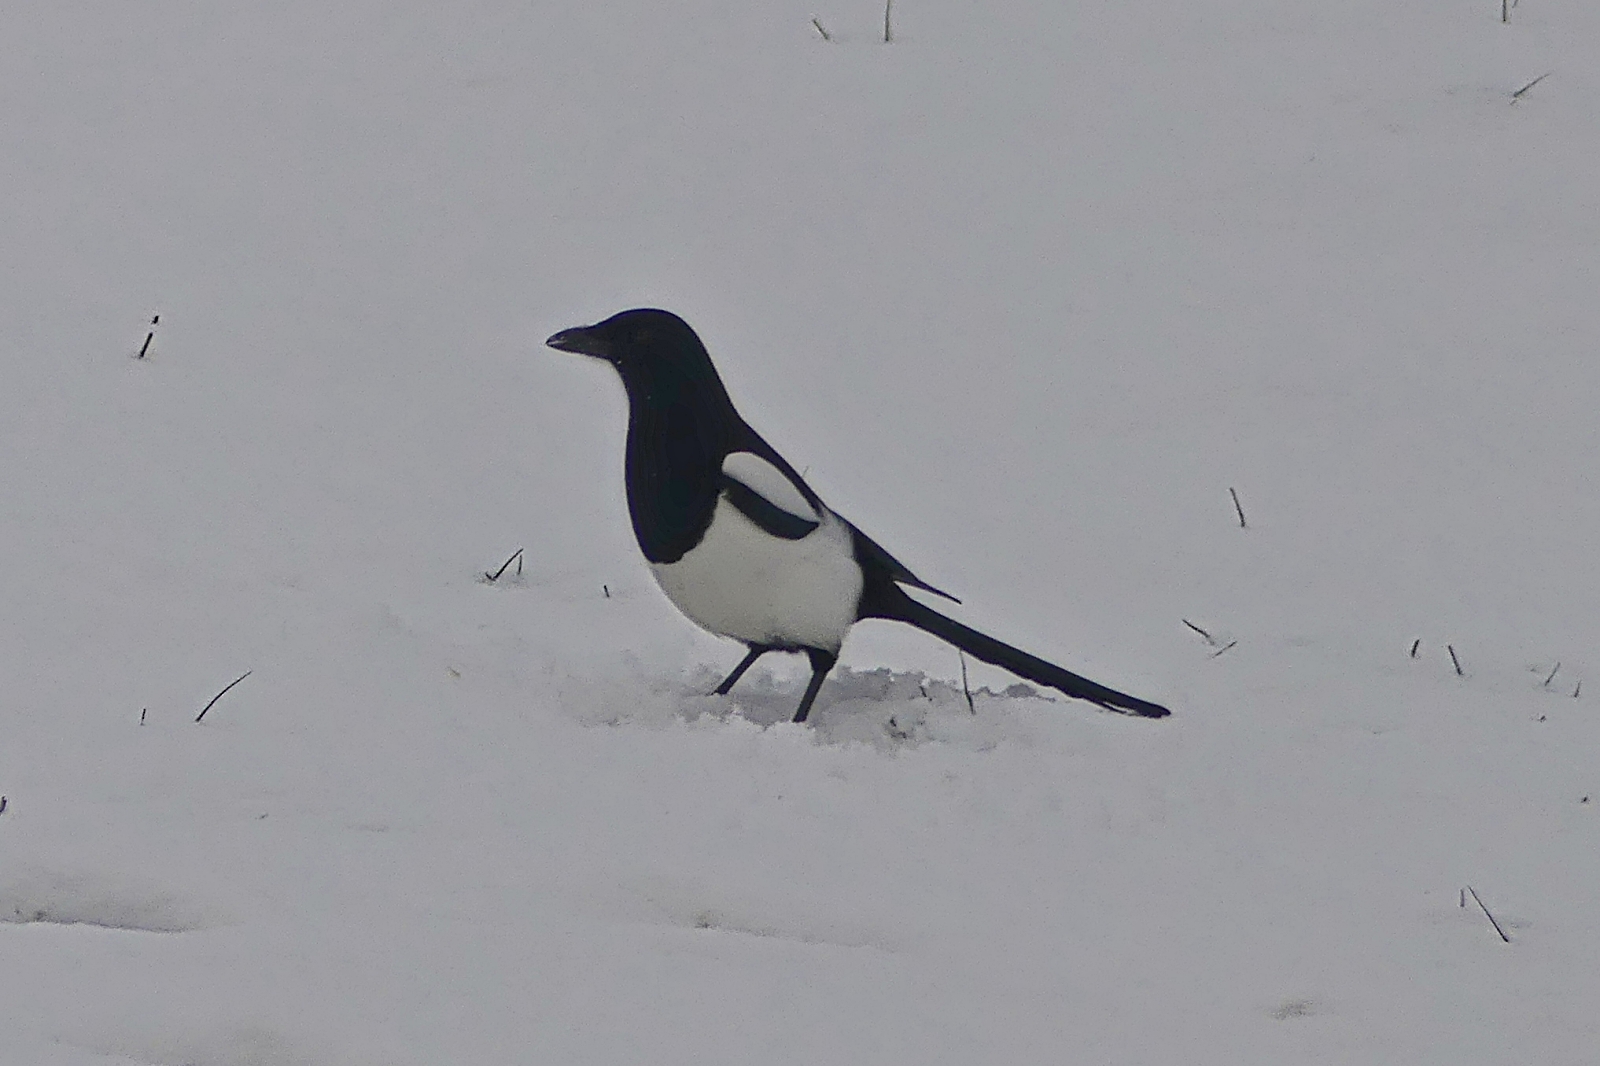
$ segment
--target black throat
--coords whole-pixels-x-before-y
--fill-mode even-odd
[[[630,515],[638,543],[647,560],[656,563],[674,563],[697,544],[711,523],[719,494],[722,463],[727,454],[744,446],[746,437],[752,433],[735,410],[709,358],[701,348],[696,358],[668,361],[646,360],[622,363],[618,368],[629,398],[629,422],[625,462],[625,479]]]

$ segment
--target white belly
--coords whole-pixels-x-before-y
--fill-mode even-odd
[[[650,564],[657,582],[672,602],[690,619],[708,631],[750,643],[813,647],[836,653],[856,616],[863,581],[847,526],[825,509],[820,527],[800,540],[784,540],[766,533],[720,496],[711,525],[701,542],[675,563]]]

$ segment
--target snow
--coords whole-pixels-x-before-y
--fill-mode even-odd
[[[1598,8],[1571,0],[1494,3],[897,3],[891,46],[874,5],[383,3],[21,3],[0,42],[0,368],[0,692],[0,1064],[252,1066],[568,1062],[1591,1063],[1600,1044],[1600,713],[1596,308]],[[545,335],[638,304],[670,307],[699,328],[742,410],[823,496],[996,635],[1175,711],[1154,723],[1004,690],[1014,679],[974,662],[969,714],[953,650],[886,622],[858,627],[808,726],[786,724],[805,666],[770,657],[726,700],[704,696],[740,651],[692,628],[657,591],[630,538],[620,473],[624,400],[606,368],[541,348]],[[485,579],[518,546],[524,568]]]

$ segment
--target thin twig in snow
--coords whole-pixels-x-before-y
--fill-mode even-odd
[[[968,682],[968,674],[965,660],[964,653],[958,649],[958,656],[960,661],[963,693],[968,704],[970,713],[975,716],[976,713],[973,699]]]
[[[1447,648],[1454,667],[1455,671],[1458,676],[1464,676],[1464,672],[1457,656],[1454,650],[1453,645],[1447,644]]]
[[[833,39],[830,33],[823,27],[818,18],[814,17],[811,21],[823,40],[831,42]]]
[[[883,40],[884,43],[891,43],[893,40],[891,21],[892,0],[886,0],[885,6]]]
[[[1506,943],[1511,943],[1510,939],[1493,915],[1483,903],[1473,888],[1469,885],[1466,889],[1491,923],[1502,940]]]
[[[1238,640],[1236,639],[1223,646],[1210,655],[1211,658],[1217,658],[1238,644]]]
[[[1241,529],[1247,528],[1246,518],[1242,508],[1238,494],[1234,488],[1230,486],[1229,491],[1234,504]]]
[[[1538,84],[1550,76],[1554,72],[1551,71],[1537,77],[1512,94],[1512,103],[1514,104],[1520,100],[1525,93]]]
[[[140,359],[145,358],[153,338],[155,327],[159,321],[159,313],[152,318],[150,325],[151,327],[136,357]]]
[[[1549,687],[1560,667],[1561,663],[1558,660],[1555,665],[1545,679],[1543,683],[1543,687]]]
[[[1217,643],[1210,633],[1186,619],[1181,619],[1182,623],[1201,636],[1208,645],[1215,647]]]
[[[1413,660],[1417,658],[1420,645],[1420,638],[1417,638],[1411,647],[1410,652],[1410,656]]]
[[[250,675],[253,671],[246,670],[246,672],[223,688],[219,693],[210,700],[196,717],[195,722],[200,723],[210,708],[218,702],[228,691]]]
[[[519,547],[502,565],[499,569],[492,574],[485,572],[485,577],[488,582],[492,583],[497,581],[514,561],[518,563],[517,574],[520,575],[522,571],[521,559],[523,554],[523,549]]]

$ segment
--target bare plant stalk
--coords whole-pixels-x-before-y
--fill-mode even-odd
[[[1497,933],[1504,943],[1511,943],[1510,939],[1498,922],[1483,903],[1473,888],[1469,885],[1466,889],[1491,923]]]
[[[1458,676],[1464,676],[1464,672],[1452,645],[1447,644],[1447,649],[1451,658],[1455,671]]]
[[[964,653],[958,649],[958,654],[960,661],[963,692],[971,714],[975,716],[975,706],[968,682],[968,673]]]
[[[833,39],[831,35],[820,22],[818,18],[813,17],[812,24],[816,29],[824,41],[832,41]]]
[[[153,339],[154,331],[154,327],[159,323],[159,313],[151,319],[151,328],[148,332],[141,348],[136,357],[142,359],[146,357],[150,345]]]
[[[1551,75],[1552,71],[1539,76],[1523,86],[1512,94],[1512,103],[1514,104],[1522,98],[1528,91]]]
[[[1239,520],[1240,528],[1247,528],[1246,518],[1241,505],[1239,497],[1235,489],[1230,486],[1229,490]]]
[[[7,801],[6,796],[0,795],[0,814],[3,814],[7,806]]]
[[[206,714],[228,691],[250,675],[254,671],[247,671],[223,688],[219,693],[210,700],[196,717],[195,722],[198,723],[202,721]]]
[[[1509,0],[1502,0],[1502,24],[1509,24]]]
[[[141,726],[145,724],[146,716],[147,712],[147,708],[141,709],[141,714],[139,722]]]
[[[1196,625],[1187,619],[1181,619],[1182,623],[1202,637],[1209,646],[1216,646],[1216,641],[1209,632]]]
[[[1220,648],[1211,655],[1211,658],[1217,658],[1238,644],[1238,640],[1233,640]]]
[[[485,572],[485,576],[486,580],[492,583],[498,580],[514,560],[518,565],[517,573],[521,575],[521,560],[523,553],[523,549],[519,548],[505,561],[499,569],[492,574]]]
[[[1558,660],[1555,665],[1543,682],[1543,687],[1549,687],[1560,667],[1561,664]]]
[[[1410,656],[1413,660],[1417,658],[1420,645],[1420,638],[1417,638],[1411,647],[1410,652]]]
[[[1578,698],[1581,690],[1581,680],[1576,683],[1572,694],[1572,698]]]
[[[891,43],[893,39],[891,19],[892,0],[886,0],[885,6],[883,40],[884,43]]]

